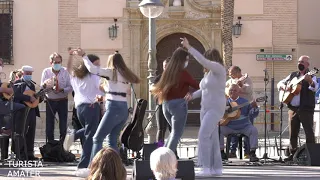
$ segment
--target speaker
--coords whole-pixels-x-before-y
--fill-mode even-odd
[[[157,145],[158,144],[144,144],[143,149],[143,160],[150,160],[150,156],[152,152],[158,148]]]
[[[151,170],[150,165],[150,161],[144,160],[135,160],[134,163],[132,171],[132,180],[155,180],[155,178],[152,171]],[[189,180],[195,180],[194,162],[191,160],[178,160],[178,169],[176,177],[176,179]]]
[[[320,152],[319,154],[320,148],[320,144],[305,144],[299,148],[294,155],[293,160],[293,161],[297,163],[302,164],[309,166],[320,166]]]

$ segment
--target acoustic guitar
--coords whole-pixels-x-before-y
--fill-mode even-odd
[[[10,88],[10,83],[3,82],[1,85],[1,88],[6,89],[10,89],[11,87]],[[9,98],[10,100],[13,95],[13,93],[10,94],[6,93],[2,93],[4,98],[9,100]]]
[[[283,90],[283,89],[279,91],[279,101],[285,103],[285,104],[289,104],[292,100],[294,96],[299,94],[301,90],[302,86],[300,82],[304,79],[306,75],[310,75],[311,76],[318,73],[319,71],[319,69],[315,68],[314,69],[310,71],[306,74],[303,76],[299,78],[295,77],[289,82],[288,81],[287,87],[290,87],[290,90]]]
[[[119,137],[122,144],[127,148],[135,152],[139,152],[143,147],[144,141],[144,133],[143,122],[146,110],[148,104],[146,100],[142,99],[138,99],[133,112],[131,121],[125,125]]]
[[[248,76],[247,72],[246,74],[243,75],[243,76],[236,80],[231,79],[231,83],[226,85],[225,92],[226,97],[228,97],[228,93],[230,93],[228,91],[231,84],[237,84],[237,83],[242,81],[246,79]]]
[[[32,102],[28,101],[24,101],[24,102],[28,107],[33,108],[37,107],[40,102],[40,97],[44,96],[45,94],[46,93],[54,90],[51,88],[47,88],[49,89],[41,89],[40,91],[36,92],[32,90],[28,90],[23,93],[25,95],[32,97],[32,96],[36,98],[36,101]]]
[[[248,102],[239,105],[235,102],[230,102],[230,106],[226,106],[226,110],[224,115],[222,119],[219,122],[220,126],[226,126],[231,120],[235,120],[239,118],[241,114],[241,108],[250,104],[254,102],[263,102],[267,99],[264,97],[260,97],[255,100],[256,101]]]

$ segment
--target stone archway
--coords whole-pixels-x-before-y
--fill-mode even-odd
[[[157,73],[162,73],[163,70],[162,65],[163,61],[168,57],[172,55],[173,51],[178,47],[181,46],[181,42],[180,38],[182,37],[186,37],[189,41],[191,45],[199,51],[199,52],[204,53],[205,49],[201,42],[194,37],[188,34],[184,33],[175,33],[165,37],[159,41],[156,48],[157,50],[157,55],[156,53],[157,61]],[[189,66],[188,64],[187,70],[196,80],[200,82],[200,81],[203,77],[203,68],[196,60],[195,61],[191,55],[190,57]],[[190,126],[199,126],[200,124],[200,114],[196,113],[198,114],[188,114],[188,118],[187,125]],[[200,108],[200,99],[195,100],[191,101],[188,103],[189,109],[199,110]]]

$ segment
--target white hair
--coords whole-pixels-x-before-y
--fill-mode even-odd
[[[150,167],[154,174],[157,180],[166,180],[170,178],[175,178],[177,170],[177,161],[176,156],[173,151],[168,148],[164,147],[160,147],[151,153],[150,158]]]

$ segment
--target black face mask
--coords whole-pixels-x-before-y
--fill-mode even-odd
[[[305,69],[305,66],[302,64],[298,64],[298,68],[301,72],[302,71]]]

